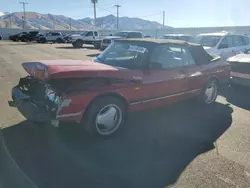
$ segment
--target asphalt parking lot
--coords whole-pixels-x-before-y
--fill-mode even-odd
[[[5,143],[11,155],[23,172],[40,188],[97,187],[148,188],[178,187],[183,188],[202,187],[230,187],[245,188],[250,186],[250,89],[244,88],[227,88],[223,89],[214,106],[202,109],[192,101],[184,102],[163,108],[131,114],[127,126],[122,132],[107,140],[95,140],[90,137],[75,124],[65,124],[58,129],[48,126],[39,126],[29,123],[19,114],[15,108],[10,108],[7,102],[10,98],[10,90],[18,81],[20,77],[26,75],[20,62],[47,59],[90,59],[100,52],[89,46],[79,49],[75,49],[69,44],[31,44],[0,41],[0,100],[1,106],[0,111],[1,115],[0,124]]]

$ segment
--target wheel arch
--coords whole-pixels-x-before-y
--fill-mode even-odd
[[[213,75],[209,77],[207,81],[208,82],[212,80],[214,80],[218,83],[216,84],[219,84],[219,78],[217,76]]]
[[[112,97],[116,98],[120,100],[124,103],[126,111],[127,109],[128,111],[129,105],[129,104],[125,97],[121,94],[117,92],[105,92],[107,93],[103,93],[93,98],[87,105],[87,107],[86,107],[82,116],[82,120],[84,117],[88,112],[90,108],[90,107],[94,102],[103,97]]]

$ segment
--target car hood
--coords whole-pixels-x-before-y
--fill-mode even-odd
[[[250,54],[240,54],[236,55],[227,59],[228,62],[235,62],[246,63],[250,63]]]
[[[97,78],[97,77],[121,79],[140,82],[142,81],[142,72],[137,70],[121,69],[111,66],[100,63],[93,62],[89,61],[75,60],[43,60],[45,61],[29,62],[22,63],[24,68],[30,75],[38,78],[44,80],[52,79],[73,78]]]
[[[123,37],[117,36],[108,36],[103,38],[104,39],[118,39]]]

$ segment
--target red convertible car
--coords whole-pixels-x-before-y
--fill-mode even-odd
[[[212,104],[216,99],[219,85],[228,83],[230,78],[230,72],[231,68],[229,64],[220,60],[220,58],[212,58],[200,45],[174,40],[140,39],[120,39],[111,44],[107,49],[92,61],[72,60],[62,60],[27,62],[23,63],[24,69],[28,72],[29,76],[20,79],[19,84],[12,89],[12,95],[13,101],[9,101],[9,105],[17,107],[20,112],[29,120],[37,122],[49,122],[56,127],[62,121],[73,121],[82,124],[90,133],[104,137],[109,136],[116,132],[125,122],[128,110],[141,110],[160,106],[195,97],[199,98],[201,103],[207,105]]]

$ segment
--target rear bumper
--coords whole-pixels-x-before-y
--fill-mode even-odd
[[[8,101],[10,107],[16,107],[23,116],[27,119],[32,121],[43,122],[47,122],[51,120],[53,120],[52,119],[45,107],[42,107],[37,104],[30,99],[30,97],[22,93],[22,92],[17,86],[12,89],[12,95],[13,101]]]
[[[237,85],[246,86],[246,87],[250,87],[250,79],[243,78],[237,77],[232,77],[231,76],[230,83]]]
[[[239,85],[250,87],[250,74],[244,74],[236,72],[232,72],[231,74],[230,83],[234,84]]]
[[[37,188],[37,187],[24,173],[19,167],[16,163],[15,161],[10,154],[5,144],[3,135],[1,133],[1,128],[0,130],[0,176],[0,187],[3,188],[17,188],[21,187],[30,188]]]

